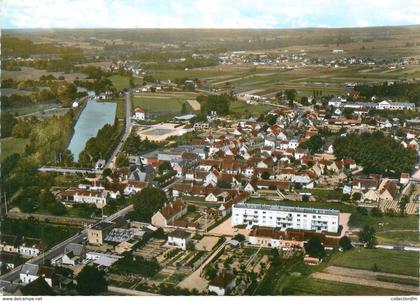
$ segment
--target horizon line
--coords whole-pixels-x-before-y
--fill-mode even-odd
[[[230,28],[228,27],[224,28],[214,27],[41,27],[25,28],[15,27],[5,28],[1,28],[1,31],[6,30],[72,30],[91,30],[93,29],[108,30],[169,30],[173,29],[174,30],[288,30],[311,29],[355,29],[372,28],[395,27],[407,27],[420,26],[420,22],[419,24],[412,24],[390,25],[383,25],[361,26],[349,26],[341,27],[319,26],[297,27],[272,27],[274,28],[266,27],[257,28],[249,27],[242,27],[238,28],[234,27]]]

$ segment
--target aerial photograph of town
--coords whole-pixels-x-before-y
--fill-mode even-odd
[[[170,298],[174,296],[194,296],[198,298],[219,298],[223,296],[278,296],[286,301],[298,295],[304,300],[326,300],[324,296],[334,296],[334,301],[347,296],[363,300],[416,300],[419,296],[420,110],[420,1],[328,0],[234,0],[230,1],[184,0],[87,0],[4,0],[0,2],[1,42],[1,86],[0,295],[3,300],[32,300],[24,296],[41,296],[47,300],[69,296],[76,298]]]

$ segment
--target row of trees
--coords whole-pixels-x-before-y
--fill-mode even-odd
[[[79,163],[83,166],[91,166],[100,159],[106,159],[109,155],[118,138],[121,133],[121,126],[116,117],[113,125],[107,124],[102,128],[98,132],[96,136],[89,139],[86,143],[85,147],[79,155]]]
[[[206,116],[209,112],[213,111],[217,112],[218,115],[225,115],[229,114],[230,110],[230,104],[232,101],[236,101],[236,99],[233,95],[229,94],[223,94],[219,95],[209,95],[207,96],[201,95],[197,97],[197,101],[200,102],[201,106],[201,112],[203,116]]]
[[[369,99],[373,96],[386,97],[394,97],[401,98],[407,100],[416,104],[416,106],[420,105],[420,82],[415,82],[411,83],[405,82],[396,83],[389,85],[385,82],[377,85],[358,85],[353,89],[360,93],[360,95]]]
[[[373,133],[363,133],[360,135],[354,134],[350,134],[344,137],[337,137],[333,144],[335,156],[339,159],[350,157],[363,166],[366,173],[376,173],[390,175],[397,175],[401,172],[410,170],[414,165],[416,156],[414,150],[406,149],[399,143],[392,138],[384,135],[384,133],[378,131]]]

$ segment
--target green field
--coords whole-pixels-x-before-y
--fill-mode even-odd
[[[383,232],[379,232],[377,235],[377,239],[379,243],[394,243],[396,242],[402,244],[419,244],[419,231],[412,230],[414,231],[401,231]]]
[[[114,75],[113,75],[108,78],[112,81],[112,82],[115,88],[119,91],[124,90],[122,89],[127,89],[130,87],[129,84],[129,78],[128,76]],[[142,80],[138,78],[132,78],[134,79],[134,83],[137,85],[142,83]]]
[[[123,99],[122,98],[118,98],[116,101],[117,105],[116,114],[117,118],[121,119],[125,118],[125,103]]]
[[[181,113],[183,103],[190,99],[195,99],[196,94],[192,93],[171,93],[173,94],[165,93],[144,93],[138,94],[132,98],[132,107],[139,106],[144,109],[146,113],[154,115],[153,120],[157,116],[164,117],[169,119]],[[188,105],[187,108],[191,108]]]
[[[260,115],[268,112],[269,111],[273,110],[275,107],[269,105],[261,104],[252,105],[242,101],[236,101],[231,103],[230,108],[231,115],[237,115],[242,116],[250,114],[251,115]]]
[[[318,279],[309,277],[305,279],[301,279],[294,281],[288,286],[283,290],[283,294],[288,295],[325,295],[329,296],[356,295],[360,296],[389,295],[408,295],[408,293],[400,291],[393,290],[374,287],[343,283]]]
[[[20,154],[24,152],[25,148],[29,141],[29,139],[25,138],[17,138],[9,137],[11,138],[7,138],[1,139],[1,159],[2,161],[6,158],[14,153],[16,153]]]
[[[328,265],[333,265],[351,268],[371,270],[373,265],[376,264],[381,272],[392,273],[417,277],[419,276],[419,252],[413,252],[393,250],[375,249],[356,248],[346,252],[334,254],[330,260]]]

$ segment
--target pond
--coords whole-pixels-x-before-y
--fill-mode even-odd
[[[107,123],[113,125],[116,113],[116,108],[117,106],[115,102],[98,102],[95,100],[89,100],[79,117],[74,128],[74,133],[69,145],[68,148],[73,155],[74,161],[77,162],[80,153],[84,148],[87,141],[91,138],[96,136],[99,129],[100,129]]]

